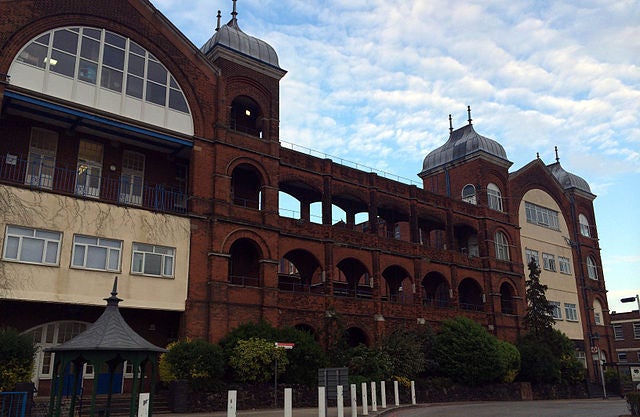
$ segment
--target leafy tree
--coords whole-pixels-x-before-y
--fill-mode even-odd
[[[439,366],[439,372],[457,382],[472,386],[480,384],[493,382],[504,378],[507,371],[499,346],[498,339],[477,323],[465,317],[459,316],[453,319],[443,321],[441,328],[436,337],[435,358]]]
[[[517,345],[521,355],[521,368],[519,379],[535,383],[555,383],[572,384],[584,380],[585,374],[584,367],[576,357],[573,342],[564,334],[558,330],[554,329],[549,331],[542,337],[538,334],[530,333],[520,338]]]
[[[218,345],[209,343],[203,340],[183,340],[172,343],[168,347],[168,352],[161,355],[160,362],[160,368],[161,378],[166,382],[178,379],[182,379],[190,381],[190,385],[194,388],[206,390],[215,387],[220,381],[224,373],[224,358],[222,348]]]
[[[520,353],[516,346],[508,342],[501,340],[497,340],[498,348],[502,362],[501,367],[506,370],[503,378],[503,382],[510,383],[514,381],[520,369],[521,363],[521,358]]]
[[[529,278],[526,282],[526,294],[528,306],[525,318],[525,323],[528,327],[530,331],[536,334],[543,334],[552,329],[555,322],[553,315],[554,308],[548,301],[546,297],[546,291],[548,287],[540,282],[540,277],[541,271],[533,259],[528,263],[529,274]]]
[[[350,381],[353,383],[369,381],[379,381],[385,379],[389,379],[393,373],[393,361],[390,355],[382,349],[378,348],[369,348],[361,344],[349,350],[350,357],[348,363]]]
[[[421,332],[411,331],[400,329],[390,334],[381,341],[381,350],[390,357],[393,376],[404,377],[411,379],[426,370],[428,362],[428,355],[426,351],[432,344],[433,335],[430,330]]]
[[[284,349],[277,348],[273,342],[263,339],[253,337],[247,340],[239,340],[233,350],[233,353],[230,359],[230,365],[241,382],[266,382],[273,379],[276,360],[278,367],[278,374],[283,373],[289,363]]]
[[[0,391],[11,391],[17,383],[30,381],[34,363],[34,357],[36,349],[31,336],[20,334],[16,329],[10,328],[0,328]]]

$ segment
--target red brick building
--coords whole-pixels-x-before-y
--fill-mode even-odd
[[[461,314],[472,318],[502,339],[513,341],[524,330],[526,261],[529,256],[539,256],[547,276],[561,278],[551,294],[558,303],[560,328],[567,331],[594,379],[594,363],[586,358],[595,339],[604,352],[613,352],[592,195],[585,181],[565,171],[558,161],[548,166],[538,159],[514,172],[502,145],[477,133],[471,121],[451,131],[447,143],[429,153],[416,170],[424,185],[420,188],[282,147],[279,141],[279,82],[285,74],[271,45],[240,30],[235,6],[228,24],[220,24],[210,40],[198,50],[147,0],[101,2],[20,0],[0,3],[0,45],[0,185],[5,205],[2,266],[3,285],[1,325],[9,324],[34,335],[43,347],[66,340],[96,318],[114,274],[120,275],[121,310],[134,329],[159,346],[181,335],[217,341],[242,322],[265,320],[276,326],[296,326],[323,337],[340,321],[351,343],[371,344],[394,329],[432,325]],[[50,357],[40,354],[36,379],[46,382]],[[294,217],[284,214],[283,197],[296,202]]]

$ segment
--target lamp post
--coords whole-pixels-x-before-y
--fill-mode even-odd
[[[601,353],[598,342],[601,336],[597,332],[591,335],[592,351],[593,353],[597,353],[597,359],[603,392],[603,398],[605,399],[609,398],[607,396],[605,381]]]

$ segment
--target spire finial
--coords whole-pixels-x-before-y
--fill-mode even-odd
[[[539,152],[536,152],[536,158],[539,159],[540,159],[540,155]]]
[[[556,162],[559,162],[560,158],[559,160],[558,149],[558,148],[559,147],[555,146],[555,152],[556,158]]]
[[[471,110],[469,105],[467,109],[468,115],[468,124],[471,125],[472,125]]]
[[[232,16],[232,20],[236,20],[237,18],[237,11],[236,4],[237,0],[232,0],[233,4],[233,10],[231,14]]]
[[[450,113],[449,115],[449,123],[450,125],[449,130],[451,134],[453,131],[452,119],[452,115]]]
[[[103,300],[107,301],[107,306],[117,306],[122,299],[118,298],[117,295],[118,294],[117,289],[118,278],[117,275],[114,279],[113,289],[112,290],[110,298],[106,298]]]
[[[217,32],[220,28],[221,20],[221,12],[222,11],[218,10],[217,15],[217,23],[216,30]]]

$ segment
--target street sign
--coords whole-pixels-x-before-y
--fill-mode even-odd
[[[592,346],[591,348],[591,352],[594,353],[598,353],[599,351],[599,347],[597,346]]]
[[[275,342],[275,346],[278,347],[286,349],[293,349],[295,345],[295,343],[285,342]]]
[[[630,367],[632,381],[637,382],[635,381],[640,381],[640,367],[632,367],[634,366]]]

